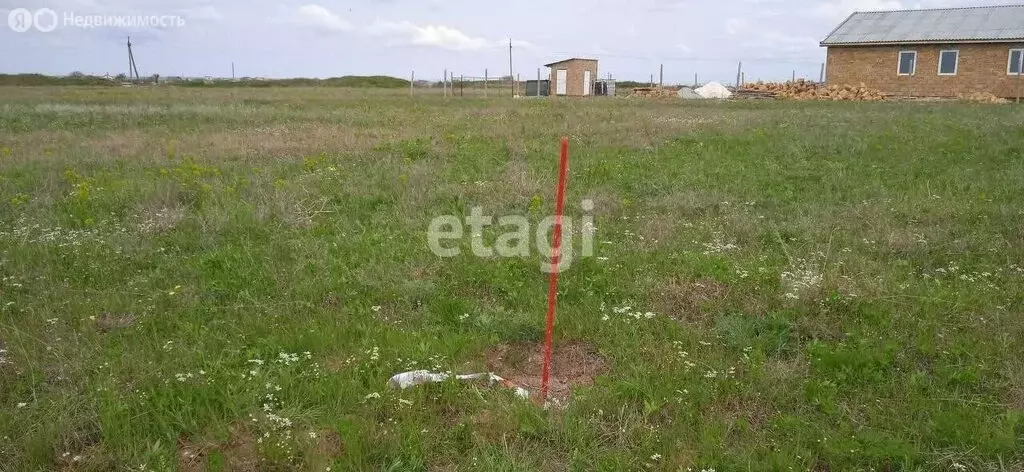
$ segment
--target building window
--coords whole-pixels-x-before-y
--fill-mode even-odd
[[[916,51],[901,51],[899,54],[898,75],[914,75],[916,71],[916,59],[917,55]]]
[[[1008,70],[1008,75],[1021,75],[1024,71],[1024,49],[1011,49],[1009,53]]]
[[[939,55],[938,75],[956,75],[958,67],[958,58],[959,54],[958,50],[942,50]]]

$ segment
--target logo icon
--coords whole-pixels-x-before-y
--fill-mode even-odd
[[[55,11],[49,8],[43,8],[36,11],[33,17],[33,21],[37,30],[44,33],[50,32],[57,28],[57,15]]]
[[[33,21],[33,14],[28,10],[24,8],[18,8],[10,11],[8,18],[8,25],[13,31],[21,33],[27,31],[32,27]]]

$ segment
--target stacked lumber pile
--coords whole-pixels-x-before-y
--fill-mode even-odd
[[[745,85],[744,92],[748,91],[759,96],[770,93],[773,97],[781,99],[804,100],[862,101],[880,101],[886,99],[885,93],[869,88],[862,84],[858,86],[844,85],[833,85],[825,86],[821,84],[802,79],[794,82],[776,83],[753,83]]]
[[[677,91],[669,88],[661,87],[639,87],[633,89],[630,97],[649,98],[678,98]]]
[[[960,100],[981,103],[1000,104],[1010,103],[1010,100],[998,97],[988,92],[974,92],[976,93],[964,94],[960,94],[956,97]]]

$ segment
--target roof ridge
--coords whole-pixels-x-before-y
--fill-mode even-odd
[[[855,11],[849,15],[846,19],[833,29],[819,44],[820,45],[825,43],[830,38],[835,34],[847,23],[859,12]]]
[[[1001,5],[879,11],[869,12],[855,12],[820,42],[820,46],[911,42],[956,42],[969,41],[992,42],[1019,42],[1024,36],[1024,3]]]
[[[1003,5],[988,5],[964,7],[953,7],[931,8],[903,9],[879,10],[854,11],[852,15],[872,13],[886,13],[907,12],[930,11],[944,11],[963,10],[986,9],[990,9],[1010,7],[1015,7],[1019,8],[1024,7],[1024,4],[1007,4]]]

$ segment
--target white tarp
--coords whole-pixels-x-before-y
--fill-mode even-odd
[[[693,91],[702,97],[710,99],[723,99],[730,98],[732,94],[725,86],[717,82],[710,82]]]

